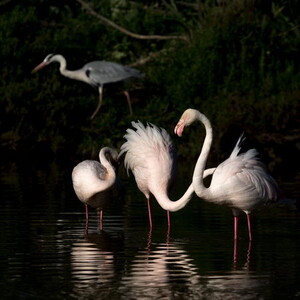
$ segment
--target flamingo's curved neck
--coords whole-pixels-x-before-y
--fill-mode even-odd
[[[150,187],[151,192],[154,196],[161,207],[165,210],[174,212],[179,210],[185,206],[190,200],[192,197],[194,190],[193,185],[191,184],[182,197],[176,201],[174,201],[170,200],[165,189],[164,188],[158,189],[154,187],[152,188]]]
[[[166,192],[166,189],[162,188],[161,189],[157,189],[157,185],[155,188],[154,185],[151,189],[151,192],[154,196],[161,207],[166,210],[174,212],[179,210],[183,208],[189,202],[192,197],[194,191],[194,187],[192,183],[181,198],[176,201],[174,201],[170,200]],[[215,170],[215,168],[211,168],[206,170],[203,172],[203,178],[212,174]]]
[[[206,196],[209,192],[209,188],[206,188],[203,182],[205,166],[206,166],[207,159],[210,151],[213,138],[213,132],[211,124],[209,120],[206,116],[199,112],[197,112],[197,119],[204,125],[206,133],[205,139],[199,156],[196,164],[194,169],[193,178],[193,185],[196,193],[198,197],[206,198]]]
[[[100,163],[106,168],[108,176],[107,174],[107,176],[106,181],[108,185],[108,187],[112,185],[115,181],[116,179],[116,175],[115,170],[109,161],[106,156],[107,153],[111,153],[111,152],[110,148],[106,147],[105,147],[100,150],[99,157]]]

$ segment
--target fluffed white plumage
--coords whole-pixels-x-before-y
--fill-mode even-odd
[[[150,205],[150,193],[154,196],[161,207],[168,212],[168,226],[170,226],[169,215],[169,211],[176,211],[184,207],[189,201],[194,193],[192,183],[183,196],[179,200],[175,201],[170,200],[168,196],[168,192],[176,173],[176,152],[170,136],[165,129],[159,128],[152,124],[143,125],[140,121],[131,123],[135,130],[129,128],[124,137],[126,141],[121,147],[121,151],[119,155],[125,154],[124,163],[125,167],[133,172],[138,187],[147,199],[150,227],[152,227],[152,221]],[[211,175],[214,169],[205,170],[204,176]]]
[[[165,129],[160,129],[154,125],[149,124],[145,127],[141,122],[132,122],[132,126],[137,130],[129,129],[127,130],[127,134],[124,136],[128,141],[122,145],[120,155],[126,152],[126,155],[124,159],[124,164],[127,170],[132,170],[139,188],[148,198],[151,191],[156,185],[160,186],[163,190],[167,191],[172,183],[176,173],[176,151],[169,135]]]
[[[279,188],[276,182],[266,171],[264,164],[257,157],[258,153],[254,148],[244,153],[240,153],[242,137],[240,137],[229,158],[220,164],[216,169],[214,173],[209,187],[205,187],[203,183],[203,173],[210,150],[212,142],[213,136],[211,124],[207,117],[199,111],[192,109],[187,109],[183,114],[175,128],[175,133],[181,136],[185,126],[188,126],[198,119],[204,126],[206,131],[206,135],[201,152],[194,170],[193,181],[195,192],[199,197],[207,201],[219,204],[225,204],[231,207],[235,218],[234,236],[237,240],[238,213],[243,210],[247,215],[248,225],[249,239],[252,240],[250,217],[251,211],[258,207],[269,203],[278,201],[280,197],[280,193]]]
[[[213,175],[210,187],[210,192],[214,203],[223,202],[228,205],[249,213],[258,206],[277,201],[279,194],[279,189],[276,182],[274,180],[266,171],[264,164],[258,159],[258,153],[255,149],[251,149],[244,153],[239,153],[241,144],[243,139],[240,137],[230,157],[220,164],[216,169]]]
[[[79,200],[85,204],[86,208],[86,216],[87,228],[88,226],[88,205],[99,210],[100,212],[100,222],[99,226],[102,230],[102,211],[109,202],[109,198],[106,193],[112,189],[116,182],[116,177],[115,168],[112,164],[117,162],[118,155],[117,151],[108,147],[103,147],[99,153],[99,162],[94,160],[84,160],[74,167],[72,174],[72,181],[74,190]]]

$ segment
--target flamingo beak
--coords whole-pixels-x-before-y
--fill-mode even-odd
[[[46,66],[48,63],[43,61],[43,62],[36,66],[31,72],[32,73],[34,73]]]
[[[182,119],[181,118],[177,124],[174,129],[174,133],[178,135],[180,137],[181,137],[184,130],[185,124],[184,120]]]

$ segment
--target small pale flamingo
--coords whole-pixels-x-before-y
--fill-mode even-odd
[[[103,147],[99,153],[99,162],[94,160],[84,160],[73,168],[72,175],[73,188],[79,200],[85,204],[86,212],[86,232],[88,232],[88,220],[89,222],[88,206],[99,209],[99,229],[102,230],[103,226],[102,224],[103,220],[103,210],[107,205],[110,199],[107,194],[115,185],[117,179],[115,170],[117,162],[118,155],[117,151],[108,147]]]

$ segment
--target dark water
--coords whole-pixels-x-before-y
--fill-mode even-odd
[[[70,177],[71,167],[62,168],[55,164],[50,165],[42,169],[13,164],[2,166],[0,175],[1,193],[0,219],[1,225],[0,253],[1,279],[1,299],[223,299],[300,299],[300,212],[274,208],[257,212],[253,216],[254,227],[253,231],[254,239],[249,245],[245,217],[240,218],[240,238],[235,246],[233,240],[233,220],[229,209],[205,203],[195,197],[182,211],[171,214],[171,232],[167,231],[167,215],[153,201],[153,233],[149,232],[146,203],[142,194],[137,190],[133,177],[128,178],[122,175],[126,192],[124,199],[116,199],[109,208],[104,211],[104,231],[99,232],[96,211],[90,210],[89,234],[85,234],[85,223],[84,206],[76,197],[72,189]],[[288,196],[300,200],[299,188],[300,175],[277,179]],[[178,177],[179,183],[172,195],[175,200],[187,186],[184,178],[190,177],[183,174]]]

